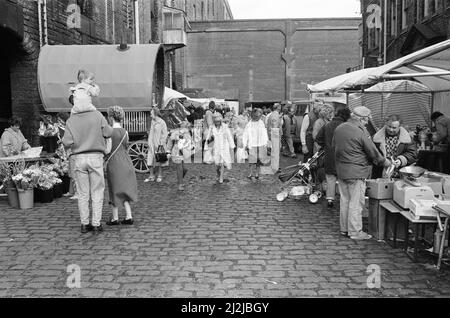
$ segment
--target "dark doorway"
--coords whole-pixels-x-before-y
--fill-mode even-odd
[[[5,129],[9,127],[8,123],[8,119],[12,116],[11,85],[10,76],[10,70],[8,61],[2,58],[0,61],[0,135]]]

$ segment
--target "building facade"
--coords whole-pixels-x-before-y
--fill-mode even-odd
[[[307,84],[313,84],[344,73],[348,68],[358,64],[360,59],[360,48],[358,43],[360,18],[331,18],[327,19],[263,20],[242,20],[191,22],[191,28],[188,32],[188,45],[185,49],[185,68],[183,86],[191,90],[200,89],[206,96],[235,100],[239,100],[241,106],[248,102],[258,102],[308,99]]]
[[[20,116],[26,124],[22,128],[23,133],[32,143],[36,144],[36,132],[39,126],[40,114],[44,112],[38,89],[37,76],[37,69],[40,47],[44,45],[99,44],[111,44],[123,42],[135,43],[135,21],[134,0],[126,0],[79,1],[71,0],[40,0],[36,1],[22,0],[0,0],[0,38],[2,42],[0,49],[0,75],[2,84],[0,88],[0,127],[1,131],[8,126],[7,121],[13,115]]]
[[[363,17],[363,31],[362,48],[365,67],[370,67],[377,66],[385,62],[389,62],[428,46],[450,38],[450,0],[361,0],[361,9]]]

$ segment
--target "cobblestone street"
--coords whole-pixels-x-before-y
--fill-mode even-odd
[[[337,208],[328,209],[323,205],[311,205],[306,201],[288,200],[281,204],[274,199],[280,185],[274,176],[264,176],[259,184],[252,184],[247,178],[247,165],[236,166],[227,176],[231,182],[221,185],[214,185],[215,172],[212,166],[197,165],[189,167],[187,192],[181,194],[176,190],[175,173],[172,167],[164,171],[166,177],[161,184],[143,184],[144,175],[139,176],[140,202],[134,205],[135,224],[131,226],[105,227],[105,231],[97,236],[80,233],[77,203],[64,197],[49,204],[36,204],[33,210],[18,210],[9,208],[5,197],[0,199],[0,297],[7,297],[210,297],[345,297],[360,296],[373,297],[450,296],[450,276],[447,268],[437,272],[431,264],[413,264],[401,249],[395,249],[375,240],[356,242],[339,235],[339,214]],[[81,267],[81,289],[70,289],[66,286],[67,268],[71,263]],[[368,289],[366,282],[368,277],[367,268],[371,263],[381,267],[381,289]],[[111,215],[106,203],[103,218],[104,223]]]

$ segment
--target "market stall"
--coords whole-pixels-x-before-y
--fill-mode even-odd
[[[419,254],[425,253],[439,258],[438,267],[440,267],[444,248],[443,244],[448,244],[445,228],[448,224],[448,215],[439,212],[450,208],[450,176],[442,173],[444,167],[450,163],[441,161],[446,150],[439,147],[432,149],[430,114],[436,110],[450,116],[450,39],[411,54],[379,67],[364,69],[338,76],[308,87],[311,93],[346,94],[348,107],[366,106],[373,111],[373,124],[379,128],[383,127],[385,117],[392,114],[397,114],[403,117],[405,126],[414,137],[418,150],[418,160],[415,165],[402,169],[398,179],[380,179],[367,181],[367,195],[369,199],[369,233],[379,240],[394,241],[394,248],[400,239],[403,243],[403,249],[415,261],[419,261]],[[411,230],[414,236],[413,244],[410,240]]]

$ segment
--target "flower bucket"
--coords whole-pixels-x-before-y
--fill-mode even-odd
[[[63,194],[63,184],[61,183],[59,184],[55,184],[53,188],[53,197],[54,199],[61,198]]]
[[[18,190],[14,187],[8,187],[6,190],[6,191],[8,198],[9,205],[13,208],[19,208],[20,206],[19,201]]]
[[[25,209],[32,209],[34,205],[33,203],[34,201],[34,190],[32,189],[25,190],[19,189],[18,191],[18,195],[19,199],[20,209],[24,210]]]
[[[46,203],[54,202],[53,201],[54,197],[53,196],[53,188],[48,190],[43,190],[36,188],[35,191],[35,202]]]

